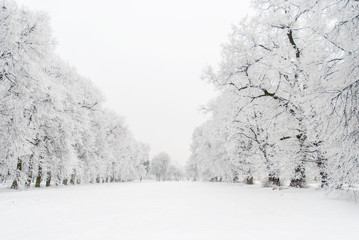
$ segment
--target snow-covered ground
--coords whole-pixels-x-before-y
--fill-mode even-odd
[[[171,240],[177,239],[186,240],[192,239],[197,240],[203,239],[230,240],[270,239],[301,240],[316,239],[351,240],[359,239],[359,204],[331,198],[319,190],[311,189],[296,189],[274,190],[257,186],[245,186],[237,184],[185,182],[134,182],[93,185],[73,186],[64,188],[34,189],[20,192],[1,189],[0,194],[0,240],[93,240],[115,239],[113,240],[142,239]]]

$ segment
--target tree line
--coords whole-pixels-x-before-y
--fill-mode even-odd
[[[308,181],[317,180],[322,188],[356,190],[359,183],[359,127],[359,78],[359,2],[355,0],[255,0],[251,2],[255,11],[253,15],[242,20],[233,29],[229,36],[229,41],[222,46],[222,60],[218,67],[207,67],[202,77],[217,89],[218,95],[204,109],[211,114],[211,119],[200,126],[193,132],[190,160],[186,163],[186,173],[189,178],[216,181],[244,181],[248,183],[259,180],[270,186],[288,185],[294,187],[305,187]]]
[[[149,149],[148,145],[135,140],[123,118],[117,114],[103,107],[103,97],[100,91],[87,79],[78,74],[74,68],[70,66],[54,53],[55,46],[49,23],[49,19],[46,14],[21,8],[13,1],[0,0],[0,122],[1,126],[0,137],[0,182],[8,184],[11,188],[18,189],[29,187],[33,184],[37,187],[54,185],[88,183],[97,183],[140,179],[145,173],[145,165],[149,158]]]

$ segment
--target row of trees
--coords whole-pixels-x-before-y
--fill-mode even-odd
[[[256,14],[241,21],[233,30],[229,37],[229,42],[224,45],[222,52],[223,59],[218,69],[208,68],[204,74],[204,79],[214,85],[220,95],[210,103],[206,109],[212,113],[212,118],[196,129],[193,134],[192,155],[186,166],[186,172],[189,178],[219,181],[246,181],[251,184],[254,178],[262,180],[271,185],[289,184],[294,187],[305,187],[308,175],[320,181],[322,187],[354,189],[359,185],[359,131],[359,78],[359,1],[353,0],[254,0]]]
[[[47,187],[52,184],[85,183],[116,181],[124,181],[142,177],[145,173],[144,162],[148,161],[149,155],[149,147],[133,138],[123,118],[101,106],[103,98],[98,89],[92,85],[90,81],[81,76],[54,54],[54,45],[47,15],[18,7],[14,1],[0,0],[0,146],[0,182],[7,182],[13,189],[28,187],[33,183],[38,187],[45,182]]]

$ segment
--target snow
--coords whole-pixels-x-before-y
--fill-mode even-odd
[[[257,186],[221,183],[187,182],[132,182],[128,183],[118,183],[35,189],[24,191],[14,191],[2,189],[0,193],[0,240],[34,239],[38,240],[47,239],[51,240],[132,239],[187,239],[221,239],[225,240],[276,239],[301,240],[305,239],[348,240],[359,239],[359,205],[354,203],[328,197],[325,193],[316,189],[294,189],[274,190]]]

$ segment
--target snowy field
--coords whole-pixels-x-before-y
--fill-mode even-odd
[[[238,184],[178,182],[136,182],[132,183],[119,183],[95,185],[73,186],[64,188],[36,189],[20,192],[1,189],[0,194],[0,240],[7,240],[90,240],[94,239],[99,240],[111,239],[115,240],[140,239],[172,240],[177,239],[190,240],[210,239],[223,240],[248,240],[252,239],[301,240],[315,239],[352,240],[359,239],[359,204],[331,198],[319,190],[309,189],[299,190],[295,189],[275,190],[262,188],[258,186],[242,186]]]

